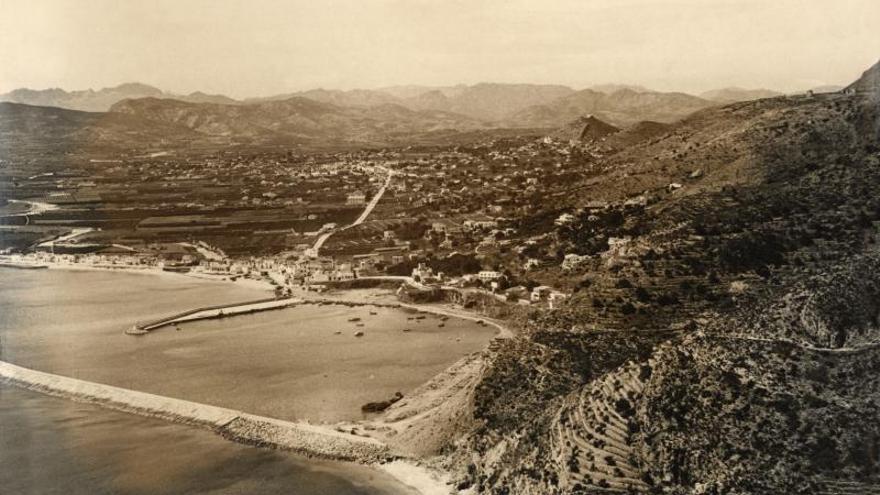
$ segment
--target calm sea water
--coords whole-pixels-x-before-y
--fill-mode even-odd
[[[264,297],[266,293],[228,283],[199,280],[182,276],[51,270],[35,271],[0,269],[0,359],[30,368],[126,388],[216,405],[283,419],[331,422],[361,418],[360,406],[367,402],[386,399],[398,391],[406,394],[466,354],[484,348],[494,331],[469,321],[452,319],[444,322],[431,315],[417,321],[412,312],[390,308],[305,305],[282,310],[181,324],[178,330],[168,327],[138,338],[123,333],[133,322],[208,304],[239,301]],[[354,337],[355,331],[364,331],[364,337]]]
[[[393,495],[413,493],[383,473],[353,464],[307,460],[282,452],[245,446],[227,441],[208,431],[103,409],[52,397],[0,384],[0,493],[21,495],[176,494],[200,494]]]
[[[0,359],[34,369],[281,418],[330,422],[361,417],[360,405],[413,389],[467,353],[483,348],[494,332],[470,322],[429,316],[417,321],[413,312],[382,308],[311,305],[220,320],[193,322],[135,338],[122,333],[135,322],[200,306],[261,298],[267,293],[252,288],[179,276],[52,270],[29,271],[0,268]],[[298,495],[408,493],[406,488],[378,472],[358,466],[301,459],[292,455],[233,444],[207,431],[106,410],[0,385],[0,493],[79,494],[112,493],[208,493],[215,494],[290,493]]]

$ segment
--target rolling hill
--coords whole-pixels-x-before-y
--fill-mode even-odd
[[[506,125],[512,127],[560,127],[584,114],[591,114],[604,121],[616,126],[627,126],[640,121],[649,120],[668,123],[678,120],[694,112],[718,104],[713,102],[682,93],[638,92],[626,88],[609,94],[587,89],[543,104],[531,106],[510,115],[503,120]]]
[[[183,126],[203,135],[236,139],[246,139],[256,142],[273,142],[321,140],[367,143],[381,143],[397,136],[448,129],[467,130],[486,128],[485,124],[467,117],[440,111],[414,111],[393,103],[366,107],[343,107],[303,97],[293,97],[285,100],[263,102],[244,105],[196,104],[167,99],[150,98],[120,101],[110,109],[110,113],[134,116],[150,121]]]
[[[139,83],[125,83],[118,86],[96,90],[67,91],[57,88],[42,90],[34,90],[25,88],[17,89],[5,94],[0,94],[0,102],[20,103],[35,106],[48,106],[74,110],[93,112],[105,112],[114,104],[125,99],[154,97],[155,98],[169,98],[196,103],[214,103],[237,104],[237,100],[221,95],[212,95],[199,92],[194,92],[187,95],[179,95],[165,92],[155,87]]]
[[[746,89],[734,87],[730,87],[708,91],[698,95],[704,99],[726,104],[730,103],[782,96],[782,93],[765,89]]]
[[[88,112],[51,107],[44,107],[5,102],[0,102],[0,150],[7,154],[32,149],[57,149],[66,151],[99,147],[126,147],[174,144],[183,144],[198,139],[199,135],[188,128],[170,123],[150,122],[138,117],[120,113]]]

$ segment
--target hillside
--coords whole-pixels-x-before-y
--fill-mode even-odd
[[[472,417],[455,417],[454,425],[428,422],[408,428],[408,438],[445,428],[452,437],[445,446],[447,466],[457,472],[458,487],[492,494],[619,493],[869,494],[880,482],[880,402],[880,333],[876,321],[880,283],[880,201],[880,110],[869,94],[878,87],[870,71],[856,84],[864,93],[764,99],[703,110],[597,162],[578,182],[552,196],[571,198],[574,206],[604,201],[608,206],[570,209],[576,220],[568,225],[545,224],[548,251],[583,255],[583,263],[560,276],[578,281],[576,293],[561,309],[529,313],[521,335],[487,352],[478,378],[454,404],[472,404]],[[437,421],[453,421],[438,405]],[[388,417],[405,414],[392,406]]]
[[[110,107],[121,100],[152,97],[159,98],[170,98],[197,103],[218,103],[235,104],[237,100],[221,95],[211,95],[200,92],[196,92],[186,95],[177,95],[165,92],[155,87],[139,83],[126,83],[119,86],[97,90],[67,91],[57,88],[44,90],[18,89],[5,94],[0,94],[0,101],[25,104],[35,106],[55,107],[67,109],[94,112],[103,112],[108,111]]]
[[[563,141],[594,141],[602,139],[608,136],[619,132],[619,129],[598,119],[591,115],[587,115],[579,118],[567,124],[553,133],[552,136]]]
[[[60,152],[100,147],[143,146],[184,144],[196,138],[197,134],[186,128],[172,124],[148,122],[137,117],[121,114],[76,111],[52,107],[43,107],[4,102],[0,102],[0,149],[9,154],[28,151],[32,149],[53,149]]]
[[[845,89],[847,90],[862,93],[868,93],[875,94],[880,93],[880,62],[879,62],[863,73],[859,79]]]
[[[302,97],[293,97],[285,100],[254,103],[245,105],[195,104],[173,100],[152,98],[120,101],[111,108],[110,113],[131,115],[150,121],[184,126],[202,135],[255,142],[290,142],[316,140],[368,143],[373,142],[380,143],[396,136],[447,129],[468,130],[484,128],[484,124],[460,115],[437,111],[412,111],[399,105],[389,104],[366,107],[343,107]]]
[[[604,121],[616,126],[627,126],[643,120],[649,120],[668,123],[678,120],[698,110],[712,106],[716,103],[682,93],[637,92],[629,89],[624,89],[608,94],[587,89],[558,99],[546,104],[530,106],[507,117],[504,122],[511,127],[559,127],[585,114],[592,114]]]
[[[615,148],[622,149],[640,143],[649,139],[660,137],[668,132],[673,128],[673,124],[667,124],[651,121],[641,121],[624,129],[620,132],[610,137],[609,142]]]

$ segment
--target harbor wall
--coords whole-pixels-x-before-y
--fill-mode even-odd
[[[268,303],[279,300],[279,304],[271,307],[242,309],[241,311],[235,311],[225,314],[220,314],[206,315],[201,318],[190,318],[185,321],[194,321],[200,319],[210,319],[241,314],[246,314],[255,312],[281,308],[300,303],[300,299],[294,299],[280,300],[273,297],[243,302],[201,307],[188,310],[154,320],[136,323],[131,329],[126,331],[126,333],[138,335],[167,326],[188,317],[201,312],[216,311],[227,309],[245,308],[249,306]],[[287,304],[280,303],[287,300]]]
[[[280,420],[215,406],[125,389],[33,370],[6,362],[0,361],[0,380],[22,388],[58,397],[97,405],[102,407],[209,429],[228,439],[251,445],[272,447],[292,451],[303,455],[328,459],[363,462],[378,462],[395,457],[387,445],[377,440],[338,431],[328,427]]]

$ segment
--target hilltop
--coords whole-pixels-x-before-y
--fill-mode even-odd
[[[580,117],[554,132],[553,137],[567,141],[596,141],[618,132],[620,129],[604,122],[591,115]]]
[[[846,90],[861,93],[880,93],[880,62],[879,62],[863,73],[859,79],[847,87]]]

